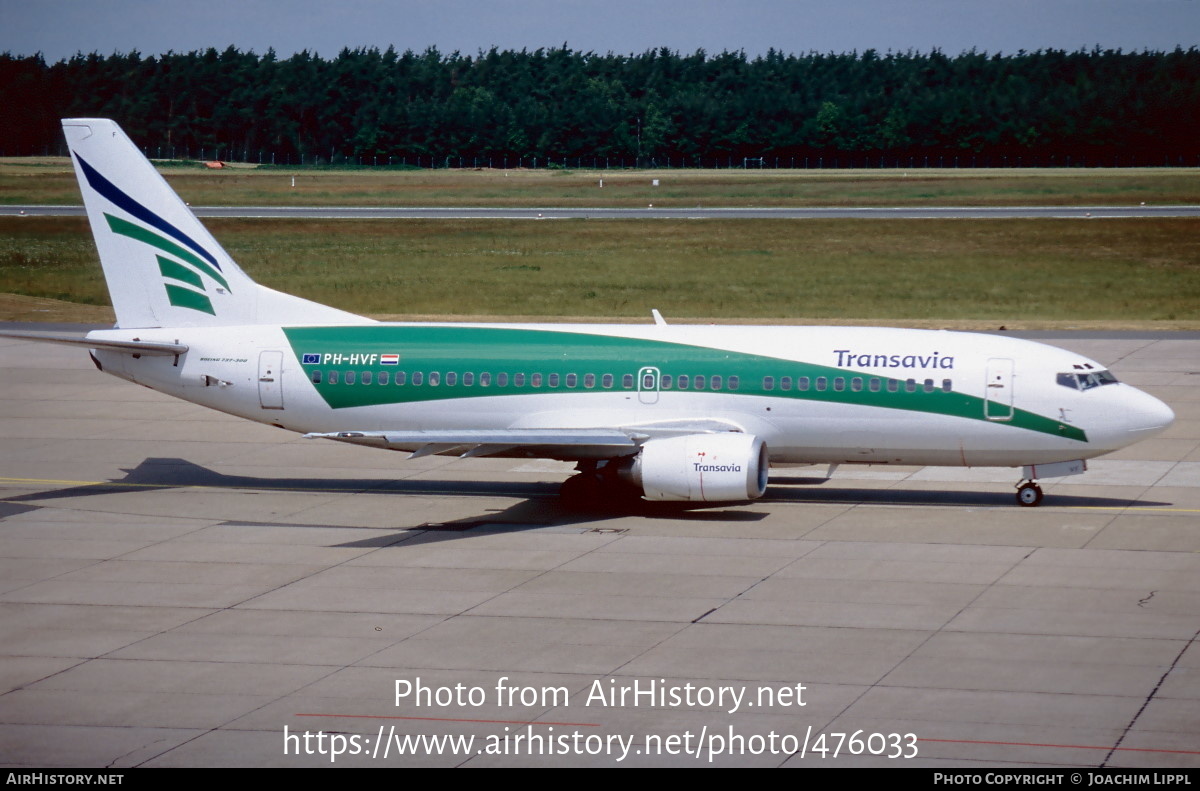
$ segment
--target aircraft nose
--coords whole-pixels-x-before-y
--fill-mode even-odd
[[[1175,414],[1171,408],[1160,400],[1144,392],[1136,391],[1137,397],[1129,406],[1128,413],[1128,431],[1139,439],[1161,432],[1170,426],[1175,421]]]

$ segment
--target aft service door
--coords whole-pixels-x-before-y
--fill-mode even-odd
[[[263,409],[284,409],[281,381],[283,355],[282,351],[264,351],[260,353],[259,368],[259,388],[260,404]]]
[[[643,404],[654,404],[658,402],[661,375],[657,367],[644,367],[639,370],[637,384],[639,401]]]
[[[1013,419],[1013,371],[1014,363],[1012,359],[1004,358],[991,358],[988,362],[985,390],[985,415],[988,420],[1003,421]]]

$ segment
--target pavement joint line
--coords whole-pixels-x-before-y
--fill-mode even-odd
[[[1147,708],[1156,697],[1170,674],[1175,671],[1182,657],[1200,637],[1200,631],[1197,631],[1178,653],[1170,665],[1162,675],[1157,683],[1147,696],[1139,709],[1122,732],[1117,741],[1099,765],[1104,768],[1112,758],[1116,751],[1122,749],[1121,745],[1132,730]]]
[[[1025,562],[1036,552],[1038,548],[1031,548],[1020,558],[1008,564],[1008,568],[996,576],[979,590],[973,597],[939,625],[933,628],[904,630],[908,631],[924,631],[925,635],[909,651],[892,663],[891,667],[881,672],[877,678],[864,685],[864,689],[831,718],[825,728],[830,728],[875,689],[892,685],[884,683],[899,667],[907,662],[940,634],[1006,576]],[[918,743],[924,740],[917,736]]]

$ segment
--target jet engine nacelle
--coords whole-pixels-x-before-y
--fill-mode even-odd
[[[655,501],[696,501],[709,502],[746,500],[760,498],[766,489],[769,467],[766,445],[760,437],[741,433],[722,433],[718,434],[699,434],[647,441],[622,476],[642,489],[646,498]]]

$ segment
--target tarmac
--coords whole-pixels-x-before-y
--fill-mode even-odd
[[[422,458],[313,440],[202,409],[99,373],[81,350],[0,339],[0,763],[7,767],[263,766],[647,766],[1200,767],[1200,340],[1194,335],[1120,335],[1046,338],[1109,364],[1120,378],[1167,401],[1178,417],[1167,433],[1091,463],[1083,476],[1047,481],[1041,508],[1015,506],[1016,470],[842,467],[827,481],[824,467],[777,470],[764,500],[704,509],[645,503],[633,511],[571,512],[555,496],[570,466],[546,461]]]

